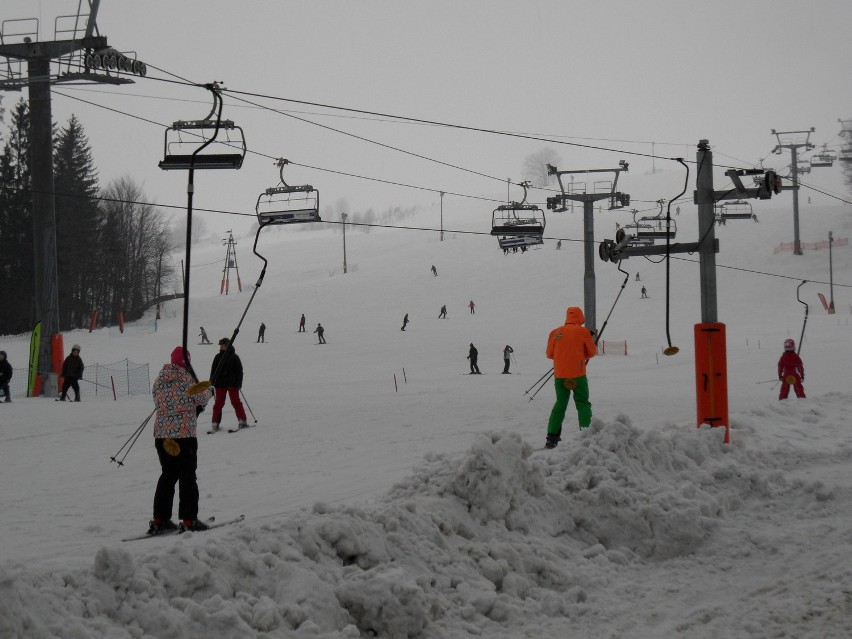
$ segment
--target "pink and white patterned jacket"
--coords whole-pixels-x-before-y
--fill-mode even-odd
[[[153,395],[156,406],[156,420],[154,426],[154,439],[171,438],[175,439],[197,437],[196,407],[206,405],[211,397],[208,391],[190,395],[186,391],[196,382],[187,370],[179,366],[169,363],[163,367],[153,385]]]

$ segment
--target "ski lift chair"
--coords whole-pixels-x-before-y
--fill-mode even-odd
[[[201,120],[197,121],[178,121],[165,131],[164,158],[159,163],[159,167],[164,170],[213,169],[240,169],[246,152],[245,139],[241,128],[229,120],[218,122],[214,120]],[[227,139],[220,141],[216,139],[219,131],[225,131]]]
[[[639,222],[654,222],[657,224],[638,224],[635,233],[636,237],[641,238],[666,239],[674,239],[676,235],[677,227],[675,219],[668,219],[668,229],[664,224],[666,218],[658,217],[642,217]]]
[[[164,158],[159,163],[159,167],[164,170],[219,169],[240,169],[247,150],[242,128],[235,125],[233,121],[220,119],[223,104],[218,83],[204,85],[214,96],[213,108],[204,120],[178,121],[165,130],[164,149]],[[225,140],[218,139],[220,132],[225,134]]]
[[[289,186],[283,178],[283,167],[288,164],[288,160],[280,159],[276,163],[280,168],[281,186],[272,187],[267,189],[257,197],[256,213],[259,225],[303,223],[322,221],[319,214],[319,192],[311,185]]]
[[[751,203],[738,200],[737,201],[727,202],[718,207],[718,211],[717,220],[721,222],[733,219],[753,219],[753,211]]]
[[[812,156],[811,161],[811,166],[819,168],[822,167],[832,167],[834,162],[837,158],[837,152],[827,148],[827,144],[824,144],[821,151]]]
[[[528,182],[523,182],[519,185],[524,189],[524,198],[520,203],[516,202],[498,206],[492,213],[492,225],[491,236],[542,238],[545,226],[545,216],[541,208],[536,205],[526,203]]]
[[[813,155],[810,162],[813,168],[831,167],[833,164],[833,160],[828,156],[821,154]]]
[[[498,238],[498,243],[500,248],[503,249],[526,247],[544,244],[543,243],[543,238],[539,236],[524,236],[502,237]]]

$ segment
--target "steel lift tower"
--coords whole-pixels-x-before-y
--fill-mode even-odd
[[[547,208],[561,213],[567,210],[566,202],[571,201],[583,202],[584,211],[584,313],[586,320],[586,327],[590,330],[597,332],[596,317],[596,283],[594,267],[596,245],[594,238],[594,202],[606,199],[610,200],[610,210],[629,206],[630,196],[617,191],[618,178],[621,172],[628,172],[628,163],[621,160],[618,168],[562,171],[551,165],[547,165],[548,175],[556,175],[563,194],[547,198]],[[581,173],[614,173],[613,181],[596,182],[588,192],[584,182],[573,183],[573,175]],[[572,175],[572,180],[567,192],[562,180],[562,175]],[[599,191],[597,187],[603,187]]]
[[[39,19],[8,19],[0,23],[0,57],[5,57],[5,64],[0,69],[0,90],[17,91],[28,87],[31,149],[30,160],[31,166],[35,279],[34,283],[36,319],[41,321],[43,327],[39,349],[39,374],[50,372],[52,335],[59,333],[55,206],[51,98],[51,85],[68,82],[80,83],[125,84],[133,82],[132,76],[144,76],[148,72],[145,64],[108,46],[106,37],[99,35],[96,23],[99,0],[88,0],[88,16],[78,9],[77,15],[57,16],[54,22],[54,40],[40,41]]]
[[[237,280],[238,290],[242,293],[241,281],[237,261],[236,250],[235,248],[237,243],[233,237],[232,231],[229,231],[229,237],[221,241],[226,245],[226,255],[225,264],[223,268],[223,276],[220,288],[220,295],[224,294],[227,295],[229,291],[229,284],[230,280],[229,275],[231,268],[235,269]]]
[[[791,153],[791,176],[793,189],[794,239],[794,255],[802,255],[801,245],[799,231],[798,182],[799,167],[797,153],[799,148],[804,148],[806,151],[815,148],[813,144],[809,142],[809,136],[816,130],[812,127],[808,131],[800,131],[778,132],[774,129],[771,130],[772,134],[776,136],[778,143],[772,152],[776,154],[781,154],[783,149],[789,149]],[[782,140],[781,135],[794,135],[801,136],[803,133],[805,137],[804,141],[798,140],[794,140],[790,138]]]

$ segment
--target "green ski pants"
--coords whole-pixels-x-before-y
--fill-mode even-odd
[[[551,412],[548,424],[547,433],[550,435],[561,436],[562,424],[572,390],[565,387],[566,378],[555,378],[556,401]],[[578,414],[579,428],[585,428],[589,426],[592,418],[592,406],[589,400],[589,386],[587,376],[583,376],[569,379],[573,384],[574,401]]]

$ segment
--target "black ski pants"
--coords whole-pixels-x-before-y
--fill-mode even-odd
[[[73,389],[75,394],[75,400],[78,400],[80,397],[80,390],[78,382],[78,378],[66,376],[63,380],[63,386],[61,392],[61,398],[67,398],[69,389]]]
[[[178,517],[182,520],[196,520],[198,512],[199,492],[196,478],[198,439],[194,438],[164,439],[155,439],[155,446],[161,466],[161,474],[158,481],[154,498],[153,515],[155,519],[166,520],[171,519],[175,489],[175,484],[179,483],[179,502]],[[172,442],[178,446],[177,454],[171,444],[163,445],[167,441]]]

